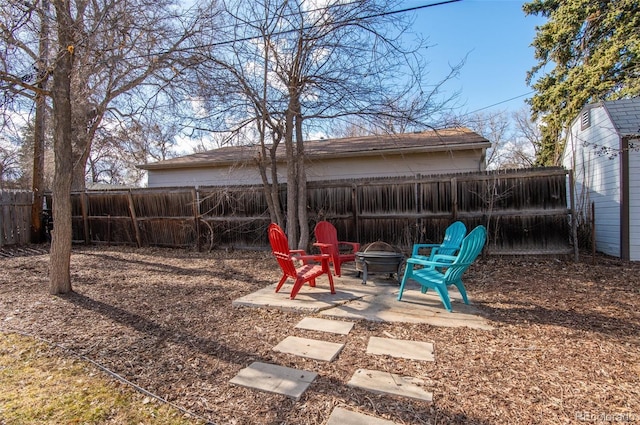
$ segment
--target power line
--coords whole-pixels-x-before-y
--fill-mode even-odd
[[[440,2],[427,4],[418,6],[412,7],[376,14],[371,15],[362,17],[361,19],[367,19],[376,17],[387,16],[399,13],[404,13],[412,11],[419,10],[431,7],[443,5],[463,1],[461,0],[446,0]]]
[[[466,113],[465,116],[473,114],[478,112],[484,110],[512,101],[534,93],[534,91],[530,91],[528,92],[511,98],[480,108],[470,112]]]
[[[351,18],[341,21],[337,21],[329,23],[324,23],[307,27],[301,29],[306,30],[323,27],[331,25],[336,25],[387,16],[419,10],[432,7],[439,6],[462,1],[463,0],[445,0],[439,2],[384,12],[374,14]],[[250,36],[243,38],[228,40],[202,45],[196,47],[215,47],[230,44],[258,39],[263,37],[265,35],[259,34],[258,35]],[[280,31],[269,34],[271,36],[285,35],[291,33],[300,31],[300,28]],[[313,9],[312,11],[307,11],[307,13],[320,11],[321,10],[328,10],[329,7]],[[254,21],[248,23],[258,22],[260,21]]]
[[[305,30],[351,23],[370,19],[415,11],[462,1],[463,0],[445,0],[434,3],[431,3],[410,7],[362,16],[358,16],[339,21],[329,22],[313,25],[306,27],[280,31],[267,34],[270,36],[275,36],[284,35]],[[257,34],[251,36],[198,45],[194,45],[173,50],[175,52],[182,52],[197,51],[197,49],[222,46],[236,43],[254,40],[264,37],[264,34]],[[135,59],[152,58],[172,53],[172,50],[162,50],[157,52],[138,55],[128,57],[129,60]],[[335,4],[330,6],[308,10],[303,12],[305,14],[317,12],[324,10],[329,10],[334,7],[339,7],[348,6],[358,2],[356,1],[340,4]],[[219,29],[236,28],[240,27],[240,24],[223,26]],[[245,22],[244,25],[247,25],[262,22],[258,20]],[[279,17],[293,16],[293,14],[286,14]]]

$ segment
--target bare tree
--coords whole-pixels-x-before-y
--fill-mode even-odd
[[[0,144],[0,189],[13,188],[16,186],[16,182],[20,176],[20,170],[19,151],[16,146],[9,144]]]
[[[166,110],[165,98],[158,100],[180,85],[171,83],[180,79],[182,71],[189,65],[188,39],[199,29],[197,19],[209,19],[209,14],[192,14],[175,6],[171,0],[156,1],[138,0],[131,2],[120,0],[74,0],[71,4],[74,45],[68,47],[73,48],[72,87],[72,106],[74,134],[74,169],[73,188],[80,191],[84,186],[86,165],[94,138],[106,119],[108,124],[130,119],[138,120],[150,110]],[[41,100],[52,94],[44,87],[56,63],[47,60],[49,38],[55,37],[55,27],[48,35],[48,0],[41,0],[33,4],[10,0],[10,4],[3,6],[3,16],[9,16],[1,27],[3,31],[4,52],[0,57],[5,66],[0,72],[0,78],[8,98],[5,104],[16,104],[12,112],[23,114],[31,109],[28,105],[18,104],[18,93],[33,102]]]
[[[52,187],[53,175],[53,164],[52,135],[48,134],[44,134],[44,147],[34,148],[36,143],[35,136],[35,120],[29,121],[21,128],[10,132],[7,128],[3,133],[3,138],[8,141],[13,150],[18,152],[18,161],[15,176],[17,186],[22,189],[30,189],[34,191],[34,179],[33,174],[36,170],[33,169],[34,165],[34,156],[38,153],[38,149],[42,149],[42,167],[40,170],[42,181],[40,186],[43,193]],[[38,210],[42,211],[42,204]],[[34,202],[37,201],[34,193]],[[50,127],[50,122],[45,125]],[[40,202],[44,202],[41,196]],[[37,240],[32,237],[34,243]]]
[[[91,152],[89,156],[87,169],[88,181],[94,184],[121,185],[141,185],[144,177],[144,172],[135,166],[146,163],[150,160],[160,161],[172,157],[176,137],[182,128],[176,124],[151,122],[146,120],[131,120],[115,123],[108,129],[101,129],[96,133]]]
[[[239,140],[246,138],[261,141],[258,160],[266,192],[272,197],[269,209],[280,207],[273,199],[278,178],[276,155],[280,142],[284,145],[287,173],[286,227],[290,242],[305,249],[309,241],[306,200],[305,139],[308,132],[320,130],[331,136],[331,122],[357,117],[375,128],[385,127],[387,131],[403,131],[407,129],[423,129],[434,123],[451,99],[441,97],[440,89],[442,81],[435,85],[427,85],[425,66],[420,55],[427,45],[423,39],[407,48],[402,41],[410,23],[406,15],[392,13],[393,2],[368,0],[356,2],[328,1],[321,7],[311,9],[308,2],[298,0],[286,2],[266,0],[249,5],[245,2],[229,0],[225,4],[233,39],[214,43],[203,39],[203,59],[198,71],[203,95],[211,115],[219,125],[212,124],[212,131],[227,131]],[[277,211],[271,214],[272,219],[283,220],[283,215]],[[452,77],[459,70],[458,65],[443,80]]]
[[[487,168],[492,169],[500,168],[503,162],[504,148],[510,138],[508,115],[503,111],[484,113],[481,112],[474,114],[467,118],[467,126],[474,131],[487,139],[492,143],[491,148],[487,151],[486,164]]]
[[[44,158],[46,110],[46,88],[49,75],[48,66],[50,25],[49,0],[39,0],[32,3],[9,1],[2,8],[0,19],[0,30],[4,48],[0,56],[0,89],[4,96],[0,104],[5,123],[0,131],[7,131],[7,124],[15,119],[12,115],[29,103],[33,103],[35,107],[34,127],[32,149],[33,169],[28,172],[32,177],[31,186],[34,196],[34,202],[32,207],[31,240],[39,243],[41,234],[41,220],[44,189]]]
[[[487,152],[486,163],[487,169],[516,168],[530,167],[534,165],[536,156],[536,147],[541,139],[539,128],[535,123],[530,120],[527,109],[523,109],[510,113],[506,111],[493,111],[474,114],[453,119],[456,124],[466,126],[487,139],[493,144]]]
[[[156,106],[159,97],[168,91],[173,81],[180,78],[182,71],[190,65],[188,51],[184,50],[191,36],[200,29],[197,19],[209,19],[210,15],[203,13],[190,14],[169,0],[97,0],[55,0],[50,34],[42,34],[43,27],[37,16],[48,16],[46,1],[32,3],[11,0],[2,5],[2,22],[0,29],[3,34],[0,55],[2,66],[0,77],[6,97],[3,105],[11,106],[11,111],[22,113],[30,109],[23,99],[33,102],[39,94],[51,98],[54,128],[55,177],[53,184],[53,215],[55,224],[51,248],[50,293],[62,293],[70,291],[71,212],[70,189],[84,189],[86,163],[90,155],[94,138],[107,116],[117,120],[141,115],[143,111]],[[50,63],[43,67],[36,47],[44,36],[56,41],[51,44]],[[50,90],[39,86],[48,75],[52,77]],[[190,16],[195,17],[189,22],[184,21]]]
[[[513,153],[513,161],[525,167],[530,167],[536,165],[536,159],[540,157],[540,150],[542,146],[543,134],[542,136],[541,122],[533,120],[528,109],[524,107],[511,114],[515,124],[515,134],[518,141],[517,146]]]

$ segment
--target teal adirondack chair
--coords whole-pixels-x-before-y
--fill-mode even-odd
[[[397,300],[401,301],[406,282],[409,278],[417,281],[421,286],[421,292],[426,293],[428,289],[434,289],[438,294],[447,310],[452,311],[448,288],[452,285],[456,286],[462,296],[464,303],[469,304],[465,288],[461,278],[464,273],[475,260],[484,246],[486,239],[486,228],[482,224],[471,231],[463,240],[457,256],[435,254],[432,260],[425,260],[418,258],[408,258]],[[419,264],[422,268],[413,268]],[[443,262],[447,263],[443,269]]]
[[[453,255],[457,253],[466,234],[466,226],[461,221],[456,221],[446,228],[443,240],[441,244],[414,244],[411,257],[431,261],[436,254],[447,255]],[[428,256],[421,254],[422,250],[431,248]]]

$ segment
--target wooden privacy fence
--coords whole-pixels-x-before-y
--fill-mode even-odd
[[[30,243],[31,215],[31,210],[33,202],[33,194],[29,191],[24,191],[2,190],[0,193],[0,246],[13,245],[22,245]]]
[[[538,168],[534,169],[404,178],[386,178],[373,180],[310,182],[308,186],[309,227],[311,234],[316,221],[327,219],[337,227],[340,239],[357,241],[363,244],[382,240],[408,251],[415,242],[440,242],[446,228],[452,221],[461,220],[470,228],[480,224],[487,226],[489,234],[487,246],[491,253],[570,253],[571,210],[567,205],[567,171],[560,168]],[[239,186],[234,187],[206,187],[88,191],[73,194],[73,239],[78,242],[183,247],[209,249],[213,247],[268,248],[267,228],[270,220],[262,186]],[[286,190],[283,186],[280,192],[283,206],[286,202]]]

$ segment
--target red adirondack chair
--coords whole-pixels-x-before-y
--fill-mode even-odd
[[[360,244],[355,242],[347,242],[338,240],[336,228],[330,223],[326,221],[319,221],[315,227],[314,232],[317,242],[313,245],[318,247],[322,253],[330,255],[330,260],[333,266],[334,270],[336,276],[341,276],[341,264],[350,261],[355,261],[355,253],[359,251]],[[347,252],[340,253],[340,246],[345,247]]]
[[[276,288],[275,292],[278,292],[288,278],[292,278],[294,282],[290,295],[291,300],[295,298],[304,283],[309,282],[310,287],[315,287],[315,278],[326,273],[330,284],[331,294],[335,294],[334,284],[329,264],[330,260],[330,256],[325,254],[313,255],[306,255],[305,251],[301,250],[289,250],[288,240],[283,230],[277,224],[271,223],[268,229],[268,234],[273,253],[279,265],[283,272],[283,275]],[[296,267],[294,261],[303,261],[302,266]],[[312,261],[320,262],[320,264],[309,263]]]

